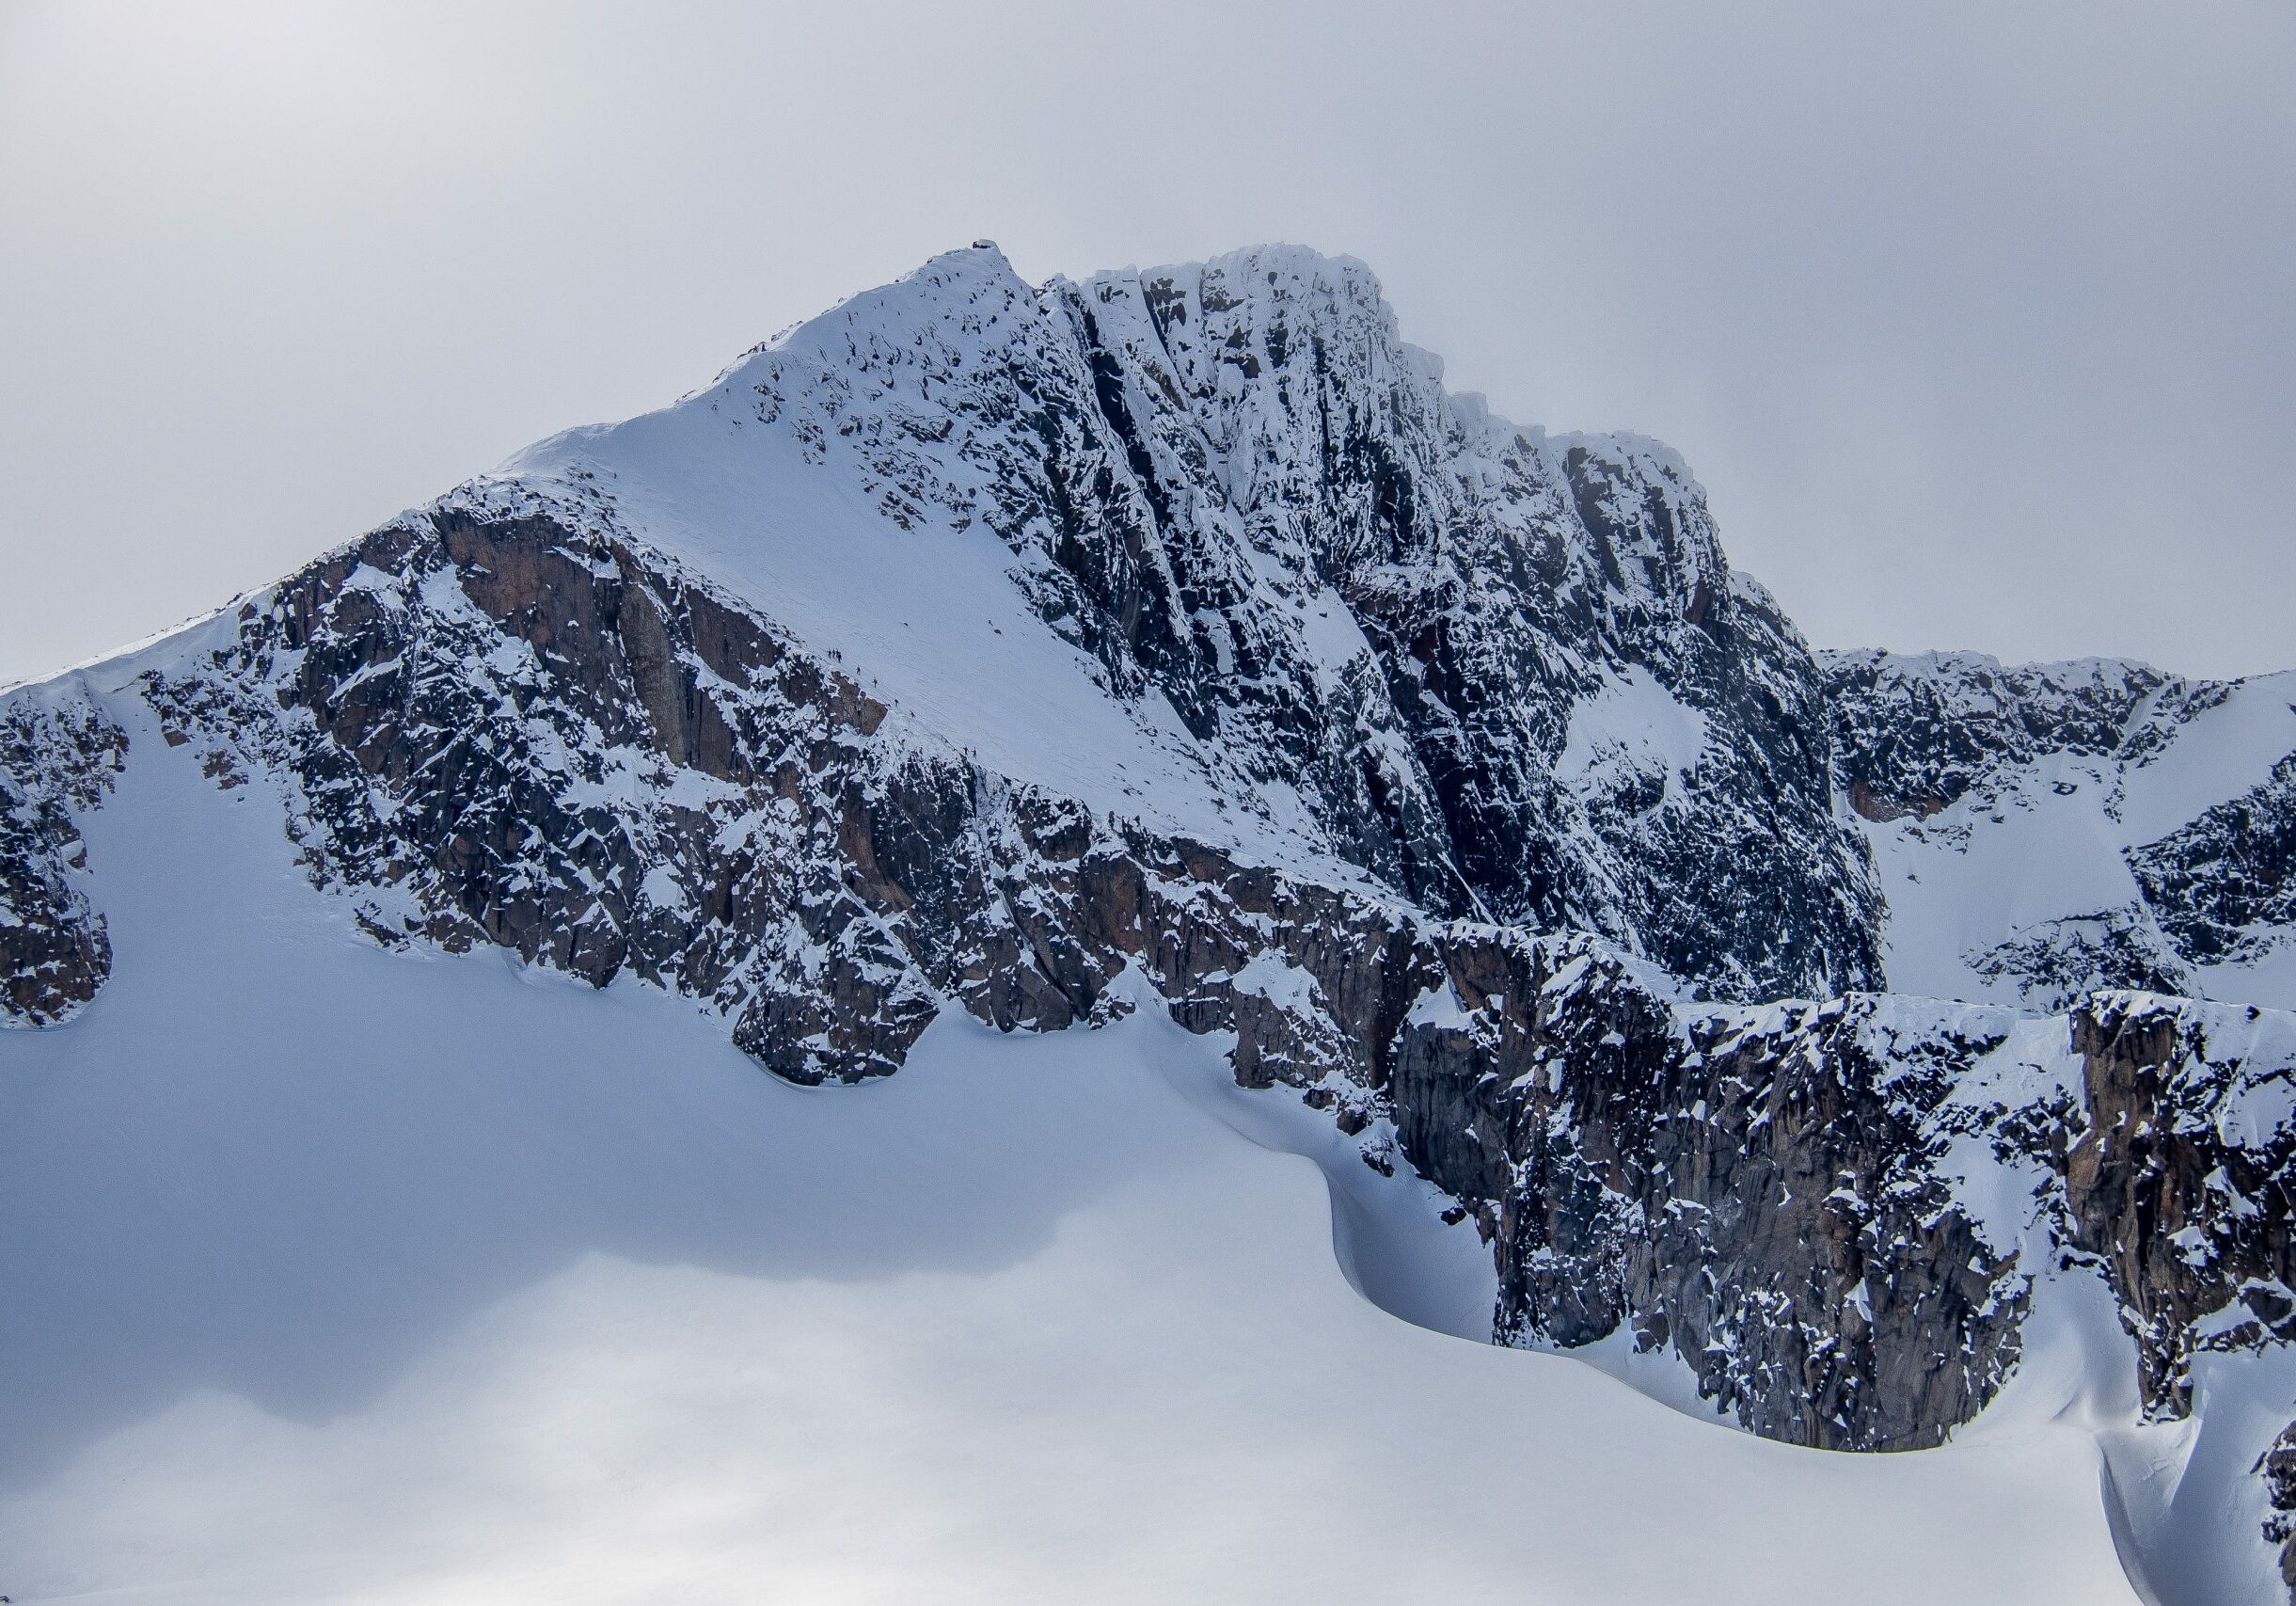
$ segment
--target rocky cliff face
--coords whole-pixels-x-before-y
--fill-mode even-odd
[[[2284,1113],[2296,1048],[2288,1016],[2143,994],[2098,994],[2072,1020],[2072,1047],[2082,1062],[2082,1105],[2063,1169],[2068,1243],[2098,1258],[2139,1346],[2141,1388],[2148,1409],[2178,1416],[2191,1409],[2193,1356],[2296,1338],[2289,1202],[2296,1137]]]
[[[1424,908],[1596,930],[1732,996],[1873,982],[1875,896],[1861,842],[1834,819],[1820,675],[1810,651],[1760,588],[1729,573],[1700,489],[1672,453],[1647,440],[1522,432],[1441,388],[1438,363],[1407,344],[1362,266],[1274,247],[1193,266],[1025,290],[992,252],[961,253],[923,269],[912,295],[857,303],[735,369],[697,404],[791,436],[807,469],[847,469],[895,524],[985,524],[1010,548],[1031,603],[1123,695],[1157,692],[1231,778],[1296,791],[1327,846]],[[1664,755],[1599,718],[1624,687],[1699,734]]]
[[[2129,660],[2093,659],[2055,664],[2004,665],[1983,654],[1938,653],[1909,657],[1870,650],[1826,655],[1829,706],[1843,783],[1867,818],[1934,815],[1976,789],[1996,790],[2006,771],[2056,754],[2140,759],[2161,751],[2178,722],[2223,700],[2228,687],[2192,682]]]
[[[1097,1024],[1153,997],[1189,1030],[1231,1034],[1237,1079],[1326,1109],[1377,1169],[1408,1165],[1454,1196],[1496,1256],[1498,1342],[1575,1346],[1613,1335],[1677,1357],[1717,1408],[1764,1435],[1839,1450],[1932,1445],[1985,1407],[2015,1366],[2035,1291],[2051,1271],[2092,1266],[2115,1294],[2150,1411],[2188,1410],[2192,1357],[2292,1337],[2287,1272],[2296,1041],[2287,1015],[2095,986],[2201,992],[2205,963],[2277,953],[2288,937],[2288,764],[2187,807],[2154,795],[2217,720],[2273,734],[2270,690],[2195,686],[2130,664],[2007,669],[1975,659],[1814,658],[1763,591],[1727,567],[1696,482],[1655,442],[1522,431],[1444,390],[1357,264],[1279,248],[1031,291],[990,250],[952,254],[761,349],[666,413],[560,438],[246,599],[134,678],[167,741],[194,744],[218,785],[276,787],[312,879],[381,943],[493,944],[601,984],[625,971],[690,996],[774,1073],[807,1084],[892,1074],[937,1011],[955,1006],[1006,1030]],[[74,891],[75,812],[97,807],[126,740],[101,699],[68,679],[0,701],[0,957],[12,1018],[45,1025],[95,997],[110,962],[100,914]],[[1999,1003],[1941,1003],[1876,992],[1939,853],[1983,864],[1987,830],[2057,799],[2090,800],[2124,832],[2107,851],[2123,899],[1991,930],[1958,975],[2008,978]]]
[[[94,996],[110,973],[111,950],[103,920],[76,883],[75,872],[85,866],[85,850],[71,815],[98,805],[125,752],[124,735],[92,705],[74,696],[47,694],[44,688],[26,688],[0,701],[0,1024],[44,1026],[67,1020]]]
[[[1494,1220],[1502,1287],[1496,1328],[1503,1341],[1580,1345],[1629,1327],[1638,1350],[1671,1345],[1718,1408],[1768,1437],[1833,1449],[1899,1449],[1936,1442],[1987,1402],[2013,1360],[2030,1278],[1982,1237],[1936,1164],[1951,1134],[1974,1124],[1950,1105],[1958,1073],[2007,1038],[2003,1012],[1860,996],[1753,1010],[1677,1007],[1615,957],[1586,946],[1512,943],[1470,954],[1449,973],[1461,1014],[1415,1024],[1399,1057],[1395,1098],[1404,1153]]]
[[[2279,759],[2267,779],[2239,796],[2213,806],[2165,836],[2131,850],[2130,865],[2148,906],[2157,913],[2162,931],[2185,961],[2197,964],[2260,960],[2288,948],[2290,928],[2296,928],[2296,753]]]
[[[2241,683],[2192,682],[2120,660],[2010,667],[1972,654],[1893,655],[1862,651],[1826,658],[1837,787],[1884,862],[1890,909],[1884,938],[1895,983],[1942,992],[1971,990],[2048,1010],[2069,1009],[2090,989],[2121,987],[2296,1006],[2281,973],[2291,946],[2290,836],[2296,819],[2296,678],[2282,675]]]
[[[1433,799],[1447,854],[1479,911],[1503,920],[1601,930],[1684,976],[1736,996],[1817,991],[1875,980],[1874,892],[1860,843],[1834,821],[1816,663],[1765,592],[1728,570],[1700,488],[1677,457],[1653,441],[1523,431],[1441,389],[1439,362],[1402,342],[1368,271],[1294,251],[1265,249],[1204,264],[1055,286],[1094,374],[1099,417],[1168,532],[1182,586],[1207,549],[1275,569],[1309,597],[1334,596],[1362,634],[1386,696],[1369,698],[1341,741],[1411,755],[1408,791],[1367,773],[1367,791]],[[1697,735],[1672,752],[1654,752],[1634,704],[1607,724],[1600,716],[1627,688]],[[1460,903],[1439,882],[1437,906]]]

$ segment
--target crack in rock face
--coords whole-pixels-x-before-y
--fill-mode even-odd
[[[1368,269],[1287,247],[1030,289],[988,247],[951,254],[754,352],[666,414],[568,437],[320,559],[134,671],[129,690],[218,785],[276,790],[309,878],[383,945],[496,946],[602,986],[624,972],[693,998],[775,1075],[812,1085],[892,1075],[944,1008],[1012,1031],[1100,1025],[1151,1000],[1191,1032],[1226,1034],[1243,1087],[1295,1089],[1388,1171],[1404,1165],[1454,1197],[1497,1268],[1495,1342],[1571,1348],[1612,1337],[1677,1357],[1714,1408],[1763,1436],[1838,1451],[1930,1447],[1984,1409],[2014,1370],[2042,1274],[2085,1268],[2111,1288],[2152,1416],[2192,1411],[2193,1359],[2296,1340],[2289,1253],[2296,1020],[2198,995],[2225,964],[2261,963],[2291,942],[2292,755],[2121,851],[2127,899],[1993,932],[1969,963],[2006,1002],[1946,1002],[1882,992],[1891,924],[1875,843],[1969,852],[1990,819],[2094,781],[2115,819],[2201,723],[2248,693],[2109,661],[2007,668],[1971,656],[1814,655],[1764,590],[1729,568],[1696,480],[1656,442],[1519,429],[1442,387],[1438,362],[1403,342]],[[0,1005],[12,1024],[53,1026],[98,995],[112,961],[76,826],[129,756],[119,712],[70,678],[0,693]],[[825,568],[873,540],[931,577],[945,615],[986,597],[970,648]],[[1019,642],[1037,654],[994,703],[935,678]],[[1079,724],[1053,763],[1015,737],[1067,677]],[[2256,1463],[2284,1543],[2296,1483],[2287,1438]]]

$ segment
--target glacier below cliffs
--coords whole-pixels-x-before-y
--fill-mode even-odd
[[[119,974],[66,1032],[0,1036],[0,1260],[11,1296],[0,1316],[0,1584],[17,1599],[218,1602],[791,1599],[860,1602],[1274,1600],[1656,1601],[1747,1601],[2130,1600],[2098,1491],[2101,1460],[2084,1420],[2008,1400],[1971,1442],[1899,1456],[1813,1455],[1675,1412],[1571,1359],[1498,1348],[1395,1320],[1357,1296],[1342,1273],[1424,1322],[1487,1323],[1491,1268],[1471,1226],[1444,1226],[1435,1190],[1328,1153],[1337,1181],[1259,1145],[1311,1152],[1318,1131],[1289,1089],[1238,1090],[1215,1046],[1145,1012],[1104,1030],[1007,1037],[958,1016],[935,1026],[900,1075],[863,1089],[799,1090],[764,1076],[690,1006],[630,980],[599,991],[496,956],[391,955],[363,937],[341,901],[312,897],[262,783],[223,792],[147,728],[115,798],[89,823],[96,896],[110,914]]]

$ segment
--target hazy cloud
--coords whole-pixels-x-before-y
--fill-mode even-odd
[[[1031,275],[1189,258],[1271,237],[1356,253],[1381,272],[1409,337],[1447,357],[1451,381],[1527,423],[1642,430],[1679,446],[1710,488],[1734,559],[1769,583],[1820,644],[1973,646],[2015,657],[2128,652],[2192,672],[2236,673],[2296,664],[2296,7],[2256,5],[886,6],[744,8],[13,6],[0,24],[0,676],[49,670],[222,601],[562,426],[659,405],[769,331],[951,246],[989,233]]]

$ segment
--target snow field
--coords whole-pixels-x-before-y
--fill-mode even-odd
[[[2099,1500],[2097,1441],[2080,1423],[2006,1419],[1944,1451],[1877,1458],[1811,1455],[1676,1413],[1573,1360],[1502,1350],[1394,1319],[1350,1287],[1455,1329],[1490,1294],[1472,1228],[1444,1229],[1424,1188],[1378,1179],[1281,1094],[1235,1090],[1217,1052],[1146,1013],[1108,1031],[1005,1039],[955,1015],[935,1026],[900,1076],[863,1088],[800,1091],[763,1074],[688,1004],[633,983],[594,992],[498,956],[382,952],[301,878],[261,783],[224,793],[142,723],[116,798],[89,821],[92,862],[120,962],[112,984],[71,1026],[0,1038],[0,1587],[20,1601],[2097,1601],[2130,1600]]]

